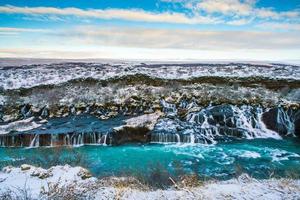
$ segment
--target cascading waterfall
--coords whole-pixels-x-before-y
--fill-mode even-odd
[[[268,138],[281,139],[281,137],[278,133],[267,128],[262,119],[262,115],[266,110],[260,107],[254,107],[245,105],[240,107],[231,105],[223,105],[219,106],[209,106],[199,111],[191,112],[187,114],[185,119],[181,120],[177,118],[174,119],[170,118],[160,119],[156,126],[152,136],[152,142],[157,142],[161,143],[172,142],[197,143],[214,144],[219,140],[226,140],[232,138],[243,138],[247,139],[262,138]],[[184,102],[179,105],[180,107],[193,110],[192,108],[197,107],[197,104]],[[281,121],[285,121],[287,126],[292,127],[289,123],[294,123],[287,120],[285,116],[281,117]],[[161,106],[167,106],[166,112],[172,112],[170,105],[163,102]],[[286,115],[286,112],[281,110],[280,112],[284,112]]]
[[[104,136],[103,144],[106,145],[107,143],[107,134],[105,135]]]
[[[51,134],[51,147],[55,146],[55,144],[57,144],[58,139],[58,135],[54,134]]]
[[[181,142],[180,137],[180,135],[179,134],[175,134],[177,142],[178,143],[180,143]]]
[[[259,107],[255,108],[254,108],[250,106],[243,106],[240,108],[236,106],[232,106],[234,116],[231,117],[232,120],[236,122],[236,127],[245,130],[245,135],[247,139],[260,138],[272,138],[279,139],[281,138],[278,133],[275,132],[271,130],[267,129],[263,121],[262,120],[263,109]]]
[[[277,124],[277,126],[282,127],[286,130],[286,135],[290,135],[295,136],[295,121],[298,116],[299,119],[300,115],[300,111],[294,113],[290,111],[290,110],[286,112],[283,108],[278,108],[276,120]]]
[[[10,147],[8,146],[15,147],[31,147],[48,146],[52,147],[59,146],[79,146],[87,144],[94,144],[105,145],[110,144],[110,140],[108,137],[108,133],[103,133],[89,132],[83,133],[76,133],[54,134],[24,134],[8,135],[0,136],[0,146],[5,147]]]
[[[39,145],[39,136],[37,133],[32,140],[29,147],[31,148],[35,147],[39,147],[40,143]]]
[[[159,141],[161,143],[168,143],[170,142],[179,143],[181,142],[180,135],[178,134],[169,134],[159,133],[157,134],[152,134],[151,137],[151,141]]]
[[[149,142],[170,143],[192,143],[214,144],[220,141],[228,141],[237,138],[251,139],[256,138],[270,138],[281,139],[280,134],[284,136],[295,136],[296,124],[300,116],[300,110],[296,111],[286,110],[280,107],[276,108],[268,109],[246,105],[241,106],[225,105],[209,106],[205,108],[200,107],[193,100],[190,102],[183,100],[178,104],[178,108],[173,104],[161,100],[165,116],[159,119],[150,133]],[[58,118],[54,120],[37,120],[33,117],[26,118],[19,121],[9,123],[0,126],[0,145],[4,147],[8,146],[19,147],[58,146],[62,145],[69,146],[78,146],[88,144],[110,145],[115,143],[113,128],[122,125],[122,119],[99,120],[90,116],[80,117],[75,115],[70,118]],[[28,107],[23,106],[22,108],[23,116],[28,115]],[[49,114],[46,106],[40,114],[44,116]],[[9,133],[8,129],[14,129]],[[279,132],[284,128],[286,131]],[[266,123],[266,120],[272,121]]]
[[[170,114],[176,114],[177,112],[177,110],[176,105],[166,102],[163,98],[161,101],[161,105],[163,106],[163,111]]]

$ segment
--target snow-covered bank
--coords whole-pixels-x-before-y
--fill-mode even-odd
[[[4,125],[0,125],[0,134],[6,134],[12,131],[26,131],[31,130],[37,128],[41,126],[41,124],[39,124],[34,121],[34,117],[31,117],[29,118],[17,121],[15,121],[11,123]]]
[[[126,120],[125,119],[126,124],[118,127],[115,127],[114,130],[119,131],[127,127],[128,128],[135,128],[144,127],[150,130],[153,130],[155,125],[156,124],[158,119],[162,116],[163,116],[163,113],[159,111],[157,111],[157,112],[149,114],[142,115],[137,117],[130,118]]]
[[[74,198],[89,199],[164,199],[270,199],[274,200],[279,199],[300,199],[300,180],[277,179],[257,180],[249,177],[245,174],[236,179],[232,179],[227,181],[207,182],[197,187],[174,187],[167,190],[153,190],[145,189],[142,185],[132,184],[133,181],[129,178],[125,179],[120,178],[104,179],[102,180],[92,177],[88,171],[80,167],[71,167],[67,165],[63,166],[56,166],[47,170],[23,164],[20,168],[6,167],[0,173],[0,197],[10,197],[17,198],[26,195],[30,199],[70,199]]]
[[[255,77],[261,77],[273,79],[284,79],[299,80],[300,69],[298,65],[275,64],[260,64],[238,63],[217,64],[197,63],[165,64],[126,63],[93,63],[71,62],[60,63],[33,65],[24,65],[12,67],[13,66],[2,67],[0,66],[0,88],[7,89],[30,88],[41,85],[57,85],[67,82],[71,80],[92,78],[98,80],[105,80],[112,79],[117,77],[141,74],[155,78],[170,79],[186,79],[204,77],[242,77],[246,78]]]

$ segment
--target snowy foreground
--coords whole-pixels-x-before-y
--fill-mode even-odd
[[[226,181],[214,182],[208,182],[200,186],[192,188],[188,187],[174,187],[167,190],[150,190],[141,185],[133,184],[131,178],[113,178],[100,180],[91,176],[88,171],[80,167],[71,167],[67,165],[63,166],[56,166],[47,170],[23,164],[20,168],[6,167],[0,173],[0,199],[92,199],[152,199],[223,199],[270,199],[274,200],[279,199],[300,199],[300,180],[275,179],[263,180],[259,181],[249,177],[245,174],[236,179]]]

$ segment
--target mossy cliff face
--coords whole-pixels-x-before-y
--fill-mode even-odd
[[[19,97],[13,105],[11,100],[0,106],[0,120],[3,122],[8,122],[33,116],[42,118],[65,117],[71,115],[76,115],[84,113],[88,113],[103,119],[113,117],[120,113],[127,115],[135,115],[143,113],[150,113],[156,110],[162,110],[161,99],[178,106],[182,101],[193,102],[202,107],[206,107],[209,105],[235,105],[239,106],[244,105],[259,106],[265,108],[271,108],[280,106],[287,109],[298,110],[300,104],[296,101],[288,101],[280,97],[278,93],[267,91],[262,92],[262,94],[255,90],[251,92],[247,90],[233,90],[223,87],[217,87],[212,86],[211,90],[203,90],[207,85],[203,86],[199,85],[192,89],[181,88],[176,91],[170,91],[166,88],[156,88],[146,87],[133,88],[123,91],[116,91],[112,93],[107,92],[106,94],[100,95],[95,98],[86,100],[82,99],[87,94],[77,94],[76,99],[71,97],[67,98],[68,95],[57,97],[57,101],[52,102],[45,93],[26,97]],[[178,114],[183,116],[187,110],[179,108]],[[146,93],[149,89],[151,93]]]
[[[236,125],[236,121],[231,122],[231,119],[235,119],[235,109],[243,110],[246,105],[250,107],[248,115],[252,115],[257,118],[257,108],[262,109],[261,118],[267,128],[276,132],[283,136],[299,134],[299,123],[300,81],[297,77],[300,73],[298,66],[268,64],[262,65],[256,65],[233,63],[216,65],[208,64],[177,64],[137,65],[121,64],[117,65],[107,64],[79,63],[63,63],[61,64],[14,67],[2,67],[0,77],[2,82],[0,92],[0,123],[5,126],[16,121],[32,118],[31,124],[45,122],[49,119],[87,114],[94,116],[102,120],[106,120],[121,116],[133,117],[158,112],[164,112],[167,119],[171,119],[178,128],[177,132],[181,131],[179,127],[187,127],[188,117],[194,113],[203,112],[197,116],[202,119],[195,124],[204,123],[205,115],[209,114],[208,123],[214,126],[221,126],[217,132],[229,134],[236,137],[243,137],[243,131]],[[121,130],[113,132],[110,136],[105,138],[106,143],[112,143],[119,144],[132,141],[148,142],[156,137],[148,133],[152,130],[143,127],[125,127]],[[14,140],[32,143],[34,135],[25,135]],[[105,139],[100,135],[83,137],[88,142]],[[180,141],[192,139],[191,138],[171,135],[167,140]],[[10,128],[5,127],[2,132],[6,132]],[[206,141],[206,138],[199,139],[195,141]],[[6,143],[12,143],[8,137]],[[49,143],[49,139],[45,139],[45,143]],[[71,138],[75,133],[69,133]],[[40,138],[51,137],[45,135]],[[112,137],[117,139],[112,141]]]
[[[181,99],[178,104],[172,99],[162,99],[156,104],[145,107],[138,103],[123,105],[105,105],[91,104],[93,105],[63,106],[53,109],[45,107],[40,110],[34,109],[32,105],[25,105],[19,108],[18,113],[15,119],[10,119],[10,122],[2,122],[0,129],[1,133],[0,140],[1,146],[46,146],[69,145],[97,144],[112,145],[118,145],[126,143],[172,142],[197,143],[215,143],[219,141],[224,141],[231,140],[235,138],[259,138],[272,137],[278,139],[282,137],[292,137],[299,136],[299,132],[300,110],[294,106],[286,108],[282,107],[264,108],[260,106],[241,105],[241,106],[226,104],[203,106],[199,105],[193,100]],[[73,128],[64,130],[59,123],[53,123],[52,120],[74,120],[74,116],[87,116],[96,116],[97,121],[86,121],[86,124],[74,124]],[[106,130],[81,127],[91,124],[107,122],[111,128]],[[118,121],[124,125],[120,126],[111,122],[112,119]],[[52,124],[53,129],[49,129],[48,123]],[[124,117],[129,119],[124,121]]]
[[[109,102],[116,103],[122,103],[134,96],[148,100],[155,99],[161,96],[176,96],[184,94],[190,97],[195,97],[199,103],[205,105],[211,101],[217,104],[224,103],[236,104],[242,101],[249,103],[258,103],[278,105],[282,101],[299,102],[300,74],[300,67],[291,65],[267,64],[230,63],[216,64],[201,64],[196,63],[192,64],[169,64],[109,63],[62,63],[58,64],[53,64],[0,67],[0,104],[11,105],[31,104],[35,106],[41,107],[46,105],[63,104],[98,103],[105,104]]]

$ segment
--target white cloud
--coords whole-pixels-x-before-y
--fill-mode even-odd
[[[22,32],[48,32],[51,30],[43,29],[35,29],[23,28],[7,27],[0,27],[0,32],[13,32],[17,33]]]
[[[27,7],[5,6],[0,6],[0,13],[14,14],[37,15],[47,15],[70,16],[85,17],[89,18],[110,19],[120,19],[133,21],[156,22],[174,23],[191,24],[212,24],[219,23],[219,19],[212,17],[199,15],[199,14],[193,17],[188,17],[182,13],[168,12],[159,13],[151,12],[147,12],[143,10],[138,10],[130,9],[132,10],[120,9],[107,9],[103,10],[99,9],[95,10],[95,9],[86,10],[75,8],[65,8],[43,7]]]
[[[245,25],[251,23],[253,20],[253,18],[246,18],[248,19],[243,18],[242,19],[232,20],[227,22],[228,25],[232,25],[236,26]]]
[[[266,8],[261,6],[260,8],[256,7],[256,0],[182,0],[180,1],[175,1],[176,3],[180,2],[183,6],[195,12],[196,13],[200,11],[210,14],[220,14],[224,17],[233,16],[256,18],[265,19],[273,19],[277,20],[280,19],[287,20],[285,19],[295,20],[299,21],[300,15],[299,10],[283,11],[279,12],[270,7]],[[227,24],[239,24],[237,23],[231,22],[231,19],[226,19],[230,22]],[[168,2],[174,2],[174,1],[170,0]],[[167,0],[162,0],[165,1]]]
[[[289,23],[273,22],[264,22],[266,23],[261,23],[256,25],[256,27],[260,28],[261,29],[267,30],[286,31],[300,31],[300,24],[293,23]]]
[[[22,33],[28,32],[31,33],[44,33],[51,32],[50,30],[44,29],[36,29],[22,28],[6,27],[0,27],[0,36],[17,36],[21,34]]]
[[[175,29],[153,28],[144,28],[117,26],[111,27],[83,26],[79,26],[71,28],[51,30],[43,29],[33,29],[4,27],[0,27],[0,32],[19,33],[20,38],[16,44],[18,47],[30,45],[41,46],[59,46],[69,45],[80,46],[111,46],[124,47],[153,48],[164,49],[171,48],[201,50],[222,50],[226,51],[230,50],[247,49],[296,49],[300,47],[300,30],[299,25],[276,23],[263,23],[257,26],[261,31],[206,31],[194,29]],[[38,32],[34,37],[21,34],[24,32]],[[275,29],[288,30],[293,29],[293,31],[269,31]],[[2,44],[7,43],[3,40]]]
[[[229,14],[235,14],[244,16],[245,15],[250,15],[251,11],[252,13],[253,6],[253,2],[249,1],[245,2],[242,2],[238,0],[203,0],[196,4],[196,6],[197,8],[203,10],[204,10],[209,13],[220,13],[228,15]]]
[[[71,44],[79,44],[84,46],[89,45],[128,47],[155,48],[164,49],[169,48],[207,50],[222,50],[255,49],[296,49],[300,47],[300,43],[299,32],[278,32],[256,31],[205,31],[199,30],[166,29],[144,28],[113,27],[107,28],[100,28],[93,26],[82,26],[71,30],[66,30],[61,32],[57,32],[55,36],[59,38],[58,40],[68,42]]]
[[[254,19],[261,19],[266,20],[270,19],[279,20],[300,20],[300,14],[298,10],[293,10],[282,12],[278,12],[271,8],[255,8],[255,0],[247,0],[243,1],[239,0],[176,0],[178,1],[166,0],[169,2],[179,3],[192,11],[188,15],[180,12],[153,12],[137,9],[82,9],[70,7],[65,8],[45,7],[20,7],[7,5],[5,6],[0,6],[0,13],[13,14],[23,14],[28,19],[38,19],[42,21],[52,20],[53,21],[64,21],[64,18],[67,18],[71,16],[75,16],[84,19],[90,18],[110,20],[113,19],[118,19],[132,21],[167,23],[182,24],[221,24],[234,25],[236,26],[248,24],[254,21]]]
[[[20,31],[20,40],[16,43],[9,46],[0,44],[0,57],[23,57],[46,58],[93,58],[126,59],[171,60],[216,60],[220,59],[255,60],[271,60],[300,59],[300,44],[299,31],[289,32],[223,31],[206,31],[194,30],[169,29],[137,28],[119,27],[101,28],[93,26],[80,26],[72,29],[60,30],[49,32],[41,32],[41,35],[30,39],[26,37],[22,38],[22,31],[35,31],[37,30],[15,28],[1,27],[0,30],[7,31]]]
[[[254,11],[257,16],[263,18],[279,19],[282,18],[291,18],[298,19],[300,17],[300,13],[297,11],[293,11],[277,12],[269,8],[261,8],[259,9],[255,9]]]
[[[253,26],[244,31],[204,31],[196,29],[177,29],[122,27],[113,27],[101,28],[93,26],[83,26],[70,29],[58,29],[54,30],[6,27],[0,27],[0,35],[18,35],[18,40],[0,40],[0,57],[33,57],[90,58],[110,58],[171,59],[179,58],[186,59],[195,59],[199,58],[208,59],[214,58],[221,59],[260,59],[264,57],[271,60],[278,59],[300,59],[300,24],[292,19],[299,20],[299,11],[276,12],[271,8],[256,8],[253,0],[246,1],[230,0],[219,1],[215,0],[175,0],[186,4],[194,2],[191,15],[173,12],[149,12],[142,10],[109,9],[101,10],[87,10],[75,8],[31,7],[0,6],[0,13],[15,14],[22,14],[26,17],[31,18],[42,17],[42,20],[53,20],[60,21],[77,16],[80,20],[103,19],[118,19],[134,21],[172,23],[193,24],[213,24],[244,25],[254,22]],[[254,21],[259,18],[267,20]],[[26,35],[22,33],[39,33]],[[287,22],[281,20],[283,17]]]
[[[0,48],[0,57],[8,57],[31,58],[46,58],[69,59],[114,59],[127,60],[125,59],[134,60],[161,60],[166,61],[170,60],[183,61],[214,61],[223,60],[254,61],[252,60],[261,61],[272,61],[295,60],[300,60],[300,49],[292,50],[237,50],[228,51],[208,50],[191,50],[169,49],[155,49],[133,48],[117,48],[111,47],[99,48],[101,47],[84,49],[72,47],[72,51],[63,49],[39,48],[40,49],[24,48]]]

